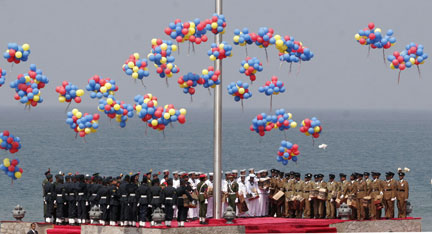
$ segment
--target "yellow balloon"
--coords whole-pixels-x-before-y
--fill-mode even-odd
[[[376,32],[381,32],[381,29],[380,28],[376,28],[375,31]]]
[[[411,57],[409,60],[413,65],[415,63],[415,59]]]
[[[162,43],[164,44],[161,44],[160,48],[165,51],[166,49],[167,51],[167,47],[168,47],[166,43]]]
[[[216,22],[213,22],[211,25],[212,30],[213,29],[216,29],[218,25]]]
[[[76,95],[79,96],[83,96],[84,94],[84,90],[83,89],[79,89],[76,91]]]
[[[358,40],[360,39],[360,35],[359,34],[355,34],[355,39]]]
[[[169,113],[165,113],[164,116],[165,119],[169,119],[170,118],[170,114]]]
[[[173,68],[173,64],[172,63],[168,63],[167,65],[167,69],[171,70]]]
[[[22,47],[24,51],[28,51],[30,49],[30,45],[26,43],[22,45]]]
[[[80,112],[78,112],[74,115],[79,119],[82,117],[82,113]]]
[[[159,105],[157,104],[159,103],[155,100],[153,100],[154,107],[155,106]]]
[[[3,141],[0,137],[0,145]]]
[[[158,121],[154,119],[151,121],[152,126],[157,126],[158,125]]]
[[[91,133],[91,129],[89,128],[85,128],[85,130],[84,130],[86,134],[90,134]]]
[[[142,106],[140,105],[136,105],[136,107],[135,108],[137,112],[140,112],[142,110]]]
[[[241,38],[237,35],[233,37],[233,41],[237,43],[239,42],[239,38]]]
[[[219,44],[218,48],[219,46],[219,49],[224,49],[224,44]]]
[[[167,62],[167,58],[166,57],[162,57],[160,61],[163,65],[164,64]]]
[[[136,65],[132,62],[129,62],[128,65],[129,68],[132,68]]]
[[[178,111],[180,111],[180,114],[185,115],[186,115],[187,111],[186,109],[182,108]]]
[[[290,113],[288,113],[288,119],[291,119],[292,118],[292,114]]]
[[[244,94],[245,93],[245,89],[243,88],[239,88],[238,92],[240,93],[238,94]]]
[[[105,93],[107,92],[107,88],[104,86],[103,85],[100,89],[100,92]]]
[[[63,103],[64,101],[65,103],[66,98],[63,96],[59,96],[59,99],[58,97],[59,102]]]
[[[120,109],[122,107],[118,104],[115,104],[114,106],[114,110],[116,110],[116,111]]]
[[[135,59],[139,59],[140,55],[139,57],[139,53],[135,53],[133,54],[135,58]]]
[[[3,165],[6,167],[9,167],[10,165],[10,160],[7,158],[6,157],[3,161]]]
[[[17,58],[21,58],[22,56],[22,52],[18,51],[15,53],[15,57]]]
[[[108,105],[112,105],[113,101],[113,99],[111,98],[107,98],[107,103]]]
[[[152,45],[157,45],[157,38],[156,40],[155,38],[151,40]]]
[[[217,58],[213,55],[210,55],[210,59],[211,61],[215,61],[216,59]]]
[[[91,128],[91,131],[92,133],[97,132],[97,129]]]
[[[315,134],[316,133],[320,131],[320,127],[318,126],[317,125],[314,129]]]
[[[168,113],[171,115],[175,115],[176,112],[175,109],[170,109]]]
[[[279,35],[275,35],[274,38],[276,40],[280,40],[281,38],[281,36]]]
[[[177,45],[173,45],[172,44],[171,49],[173,52],[177,51]]]
[[[296,128],[297,127],[297,123],[296,122],[292,122],[291,124],[290,122],[290,127],[292,128]]]
[[[243,65],[244,69],[248,69],[249,68],[249,64],[247,63],[246,63]]]
[[[207,75],[208,74],[208,70],[207,69],[203,69],[202,72],[203,75]]]
[[[394,65],[392,64],[394,63],[390,63],[390,67],[391,69],[395,69]]]
[[[280,47],[283,46],[283,41],[279,39],[280,40],[276,40],[276,46]]]
[[[78,113],[79,110],[75,108],[72,110],[72,114],[75,115],[77,113]]]
[[[17,179],[21,178],[22,175],[21,172],[17,171],[19,172],[15,172],[15,176]]]
[[[138,78],[138,74],[139,73],[135,72],[133,73],[132,74],[132,78],[137,79]]]
[[[310,136],[310,133],[306,131],[305,134],[306,136]]]
[[[112,88],[112,84],[108,82],[104,85],[108,91],[109,90]]]

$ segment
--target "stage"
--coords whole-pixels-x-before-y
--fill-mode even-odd
[[[104,226],[99,225],[65,226],[42,223],[38,223],[38,228],[39,234],[91,234],[95,233],[104,234],[116,234],[120,233],[137,234],[151,233],[153,234],[184,233],[192,234],[197,233],[295,233],[325,233],[348,232],[421,232],[421,218],[413,218],[369,221],[338,220],[340,219],[293,219],[264,217],[262,218],[239,218],[234,220],[234,224],[226,224],[226,221],[222,219],[208,219],[209,225],[200,225],[198,221],[186,222],[185,227],[181,228],[177,227],[177,222],[173,220],[173,226],[170,228],[163,226],[150,227],[149,222],[145,228]],[[30,222],[16,222],[6,221],[1,223],[1,233],[7,234],[12,233],[21,233],[21,230],[27,232],[30,226]]]

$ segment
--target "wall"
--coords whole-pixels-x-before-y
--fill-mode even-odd
[[[183,233],[194,234],[204,234],[225,233],[236,234],[245,233],[245,226],[218,226],[194,228],[172,228],[168,229],[144,228],[135,228],[127,227],[129,228],[121,227],[109,227],[105,226],[105,227],[100,226],[88,225],[82,225],[81,228],[81,234],[96,234],[94,233],[101,234],[179,234]]]
[[[23,233],[26,234],[30,229],[31,222],[24,222],[6,221],[2,221],[1,223],[0,230],[0,234],[19,234]],[[54,227],[53,226],[52,224],[49,224],[37,223],[37,227],[36,230],[37,230],[39,234],[47,234],[46,230]]]
[[[410,220],[390,220],[368,221],[349,221],[341,223],[331,224],[330,227],[336,227],[338,233],[365,232],[421,232],[421,219],[414,219]]]

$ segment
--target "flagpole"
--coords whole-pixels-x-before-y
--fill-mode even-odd
[[[218,59],[214,61],[215,69],[220,71],[220,84],[215,86],[214,99],[214,183],[213,190],[214,202],[213,217],[217,219],[222,218],[222,214],[221,187],[222,168],[221,164],[222,158],[222,60]],[[215,13],[221,15],[222,13],[222,0],[215,0]],[[215,42],[218,46],[222,41],[222,33],[215,34]]]

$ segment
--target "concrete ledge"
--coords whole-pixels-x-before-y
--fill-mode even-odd
[[[340,223],[330,224],[330,227],[336,227],[338,233],[348,233],[357,232],[355,233],[364,232],[421,232],[421,219],[413,219],[411,220],[388,220],[366,221],[348,221]]]
[[[30,230],[30,226],[32,222],[26,222],[6,221],[1,221],[0,228],[0,234],[11,234],[26,233]],[[53,224],[37,223],[37,227],[36,230],[37,230],[39,234],[45,234],[47,233],[47,229],[49,229],[53,228]]]
[[[89,225],[81,225],[81,234],[180,234],[184,233],[193,234],[204,234],[225,233],[236,234],[245,233],[245,226],[218,226],[198,227],[200,228],[195,227],[173,228],[166,229],[150,228],[144,228],[122,227],[101,226]]]

